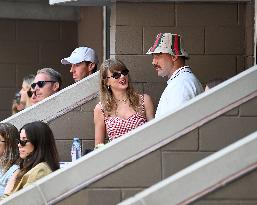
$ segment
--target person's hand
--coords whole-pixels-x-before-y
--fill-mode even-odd
[[[98,149],[104,146],[104,144],[102,143],[100,143],[96,145],[94,149]]]
[[[16,107],[17,111],[20,111],[24,109],[25,107],[25,105],[21,103],[19,105],[18,103]]]
[[[16,103],[18,102],[14,101],[12,107],[12,114],[14,114],[24,109],[25,107],[25,105],[21,103]]]

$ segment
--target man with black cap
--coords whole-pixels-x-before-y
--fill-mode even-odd
[[[71,65],[70,72],[72,73],[74,81],[76,82],[83,79],[84,78],[93,73],[97,70],[98,58],[95,51],[91,48],[87,47],[78,47],[71,53],[70,57],[65,58],[61,60],[61,63],[64,64],[69,64]]]
[[[155,117],[158,117],[168,112],[172,111],[187,101],[204,91],[201,84],[194,74],[192,72],[189,66],[185,65],[185,60],[189,58],[188,54],[182,47],[181,36],[177,34],[165,33],[159,33],[152,47],[148,50],[147,54],[152,54],[153,58],[152,63],[156,70],[159,76],[168,78],[167,84],[168,84],[161,96],[158,105],[156,112]]]

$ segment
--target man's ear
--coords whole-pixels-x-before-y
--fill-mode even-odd
[[[90,63],[88,66],[89,73],[92,74],[93,70],[96,66],[96,64],[94,63]]]
[[[59,90],[60,86],[59,82],[55,82],[53,85],[53,89],[55,93],[56,92]]]
[[[171,58],[174,63],[178,58],[178,56],[174,55],[172,55]]]

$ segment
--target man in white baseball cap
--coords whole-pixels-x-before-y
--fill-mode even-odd
[[[61,63],[65,65],[65,64],[69,64],[71,65],[70,72],[72,73],[74,81],[76,82],[83,79],[84,78],[93,73],[97,70],[98,58],[96,53],[92,48],[86,47],[78,47],[71,53],[70,57],[65,58],[61,60]]]
[[[201,84],[194,74],[192,72],[190,67],[185,64],[185,60],[189,58],[188,53],[183,49],[182,45],[181,36],[177,34],[165,33],[159,33],[156,37],[156,39],[152,47],[148,50],[147,54],[151,54],[153,57],[152,63],[156,70],[159,76],[168,78],[167,84],[168,84],[161,96],[158,105],[156,112],[155,117],[158,117],[177,108],[185,102],[189,100],[204,91]]]

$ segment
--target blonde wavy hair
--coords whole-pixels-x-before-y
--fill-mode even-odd
[[[108,80],[107,75],[108,77],[108,70],[112,73],[119,71],[117,72],[119,72],[127,69],[128,70],[127,68],[123,62],[117,59],[106,59],[102,64],[100,68],[100,100],[103,107],[105,113],[109,114],[109,115],[114,113],[117,108],[117,104],[113,95],[112,92],[111,88],[109,88],[107,84]],[[136,112],[140,112],[140,101],[139,96],[134,89],[131,83],[129,77],[128,83],[128,87],[126,91],[130,105]]]

